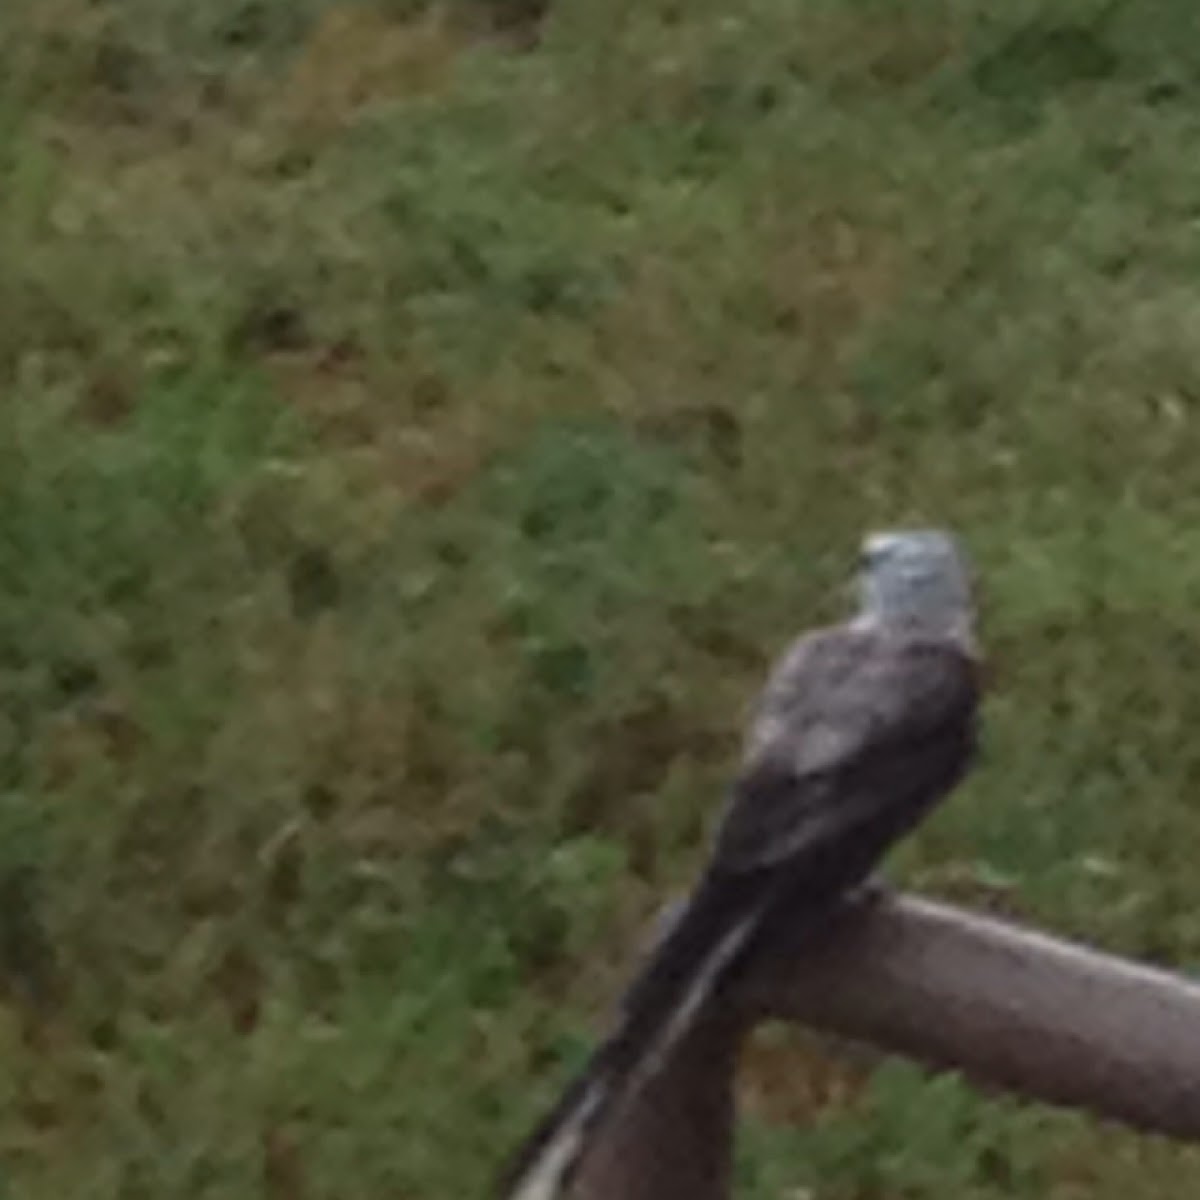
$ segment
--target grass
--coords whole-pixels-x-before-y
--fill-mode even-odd
[[[519,3],[25,0],[0,13],[0,979],[0,1198],[450,1197],[472,1194],[584,1048],[658,903],[687,880],[736,751],[741,716],[772,655],[796,629],[840,612],[845,567],[864,527],[929,520],[961,529],[981,567],[993,680],[985,763],[967,788],[897,859],[896,875],[942,896],[998,906],[1113,949],[1189,969],[1200,965],[1196,722],[1200,715],[1199,305],[1200,67],[1194,8],[1184,0],[967,2],[560,3],[540,20]],[[794,1036],[749,1062],[741,1196],[1154,1198],[1200,1186],[1195,1154],[891,1064],[866,1074]]]

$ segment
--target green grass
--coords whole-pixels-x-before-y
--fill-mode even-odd
[[[742,716],[773,654],[797,629],[840,612],[847,564],[864,528],[918,520],[955,525],[979,560],[992,678],[985,763],[967,788],[897,859],[896,875],[945,897],[994,905],[1119,951],[1191,969],[1200,965],[1200,749],[1200,356],[1200,40],[1190,0],[928,1],[560,2],[534,44],[511,33],[518,5],[137,0],[24,0],[0,17],[0,1198],[461,1197],[479,1186],[588,1043],[655,907],[687,881],[734,758]],[[749,1068],[741,1195],[973,1200],[1184,1195],[1200,1185],[1195,1154],[892,1064],[867,1076],[790,1039],[794,1072]]]

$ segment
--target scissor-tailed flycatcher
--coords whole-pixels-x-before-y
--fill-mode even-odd
[[[877,533],[864,541],[860,580],[860,610],[851,622],[805,634],[787,651],[771,674],[751,726],[744,758],[707,865],[691,896],[627,990],[615,1027],[551,1112],[517,1153],[500,1186],[501,1200],[561,1200],[592,1137],[607,1117],[649,1079],[768,925],[817,925],[834,904],[867,878],[885,851],[957,783],[969,763],[974,746],[978,688],[969,569],[952,536],[930,530]]]

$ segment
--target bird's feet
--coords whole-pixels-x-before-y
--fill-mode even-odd
[[[886,901],[893,894],[894,889],[881,875],[873,874],[843,896],[843,907],[854,909],[874,907]]]

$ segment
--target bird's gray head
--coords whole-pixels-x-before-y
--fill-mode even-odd
[[[968,561],[953,536],[941,530],[904,530],[873,533],[863,540],[859,580],[861,623],[902,628],[913,632],[953,637],[969,642],[973,635],[974,614]]]

